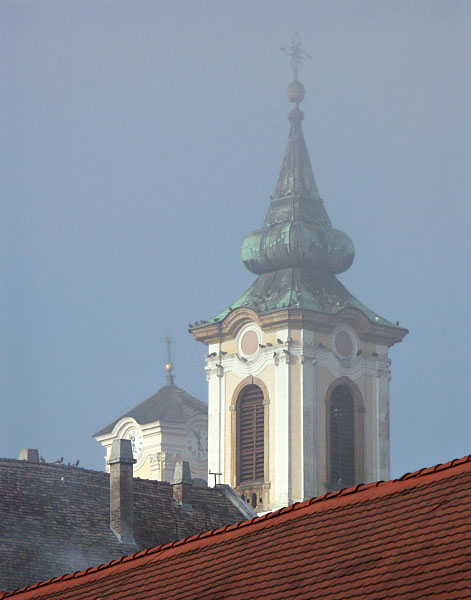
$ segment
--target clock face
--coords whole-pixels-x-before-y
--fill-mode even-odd
[[[208,453],[208,437],[207,432],[204,428],[200,427],[195,427],[190,430],[187,436],[187,445],[188,449],[192,456],[198,460],[206,460]]]
[[[138,460],[142,452],[143,448],[143,437],[141,432],[138,428],[133,428],[127,432],[125,438],[131,440],[133,455],[134,459]]]

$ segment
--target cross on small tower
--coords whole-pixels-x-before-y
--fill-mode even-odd
[[[172,355],[172,345],[173,341],[170,335],[165,335],[165,343],[167,347],[167,357],[166,355],[167,361],[165,367],[167,374],[167,380],[168,384],[174,384],[174,378],[173,373],[174,366],[172,360],[173,356]]]
[[[295,32],[290,46],[282,48],[280,49],[284,52],[290,57],[290,65],[292,69],[293,73],[293,80],[298,82],[298,73],[304,59],[310,59],[311,57],[307,53],[302,46],[300,36]]]

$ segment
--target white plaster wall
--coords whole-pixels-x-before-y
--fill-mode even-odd
[[[364,421],[365,480],[370,481],[389,478],[389,360],[387,356],[387,347],[364,342],[355,338],[352,358],[341,358],[332,350],[335,331],[331,334],[302,330],[284,329],[269,333],[261,332],[261,340],[263,347],[269,340],[273,345],[261,348],[251,357],[240,357],[236,340],[210,345],[208,352],[217,354],[217,358],[207,360],[209,403],[208,440],[209,459],[208,466],[211,471],[223,473],[220,481],[233,485],[235,480],[233,451],[236,432],[232,430],[233,422],[230,407],[234,392],[240,382],[250,376],[259,377],[268,388],[270,401],[268,431],[268,478],[270,482],[270,508],[276,508],[323,493],[327,482],[326,463],[327,426],[326,395],[329,387],[337,378],[346,377],[356,383],[363,397],[365,410]],[[341,324],[338,328],[356,334],[350,326]],[[286,340],[291,337],[294,341],[278,345],[276,339]],[[219,350],[224,350],[228,354],[221,355]],[[214,478],[210,476],[209,481],[213,485]]]
[[[303,396],[302,401],[302,446],[303,466],[302,497],[300,501],[317,495],[316,474],[316,432],[315,428],[316,408],[316,387],[315,383],[316,371],[316,361],[313,350],[314,338],[314,332],[305,330],[302,334],[302,367],[301,371]]]
[[[157,422],[140,425],[132,418],[127,417],[119,421],[110,433],[105,436],[100,436],[99,440],[106,449],[109,458],[112,443],[114,439],[122,438],[130,427],[137,427],[142,432],[143,440],[143,450],[133,469],[134,477],[171,481],[173,477],[176,459],[182,459],[189,462],[192,476],[207,479],[207,468],[206,461],[198,461],[187,451],[187,435],[190,428],[195,425],[206,427],[206,418],[197,416],[188,423]]]
[[[389,383],[390,375],[388,371],[383,370],[378,373],[376,380],[376,434],[378,442],[378,453],[377,457],[375,479],[380,480],[388,480],[390,477],[390,434],[389,411]]]

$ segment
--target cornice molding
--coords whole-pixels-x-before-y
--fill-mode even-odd
[[[389,347],[401,341],[409,330],[396,326],[388,326],[370,321],[359,309],[349,307],[341,308],[336,313],[326,313],[302,309],[285,309],[268,313],[257,314],[253,309],[239,308],[234,310],[221,322],[204,325],[190,330],[196,340],[207,344],[223,342],[235,338],[239,330],[246,324],[250,322],[256,323],[263,331],[269,331],[294,328],[307,329],[329,334],[341,323],[349,324],[357,333],[360,341],[382,344]]]

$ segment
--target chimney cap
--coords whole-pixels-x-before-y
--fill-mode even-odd
[[[183,483],[192,484],[192,480],[189,462],[181,460],[177,460],[175,464],[174,478],[173,479],[172,484],[179,484]]]
[[[22,449],[21,449],[18,456],[18,460],[21,460],[34,463],[39,463],[39,454],[38,449],[24,448]]]
[[[135,464],[136,462],[133,456],[133,452],[131,440],[123,439],[115,439],[112,444],[110,457],[107,461],[108,464],[120,463],[127,464]]]
[[[180,459],[176,461],[174,474],[174,478],[172,482],[173,494],[175,500],[181,507],[184,511],[192,511],[191,498],[192,481],[189,463]]]

